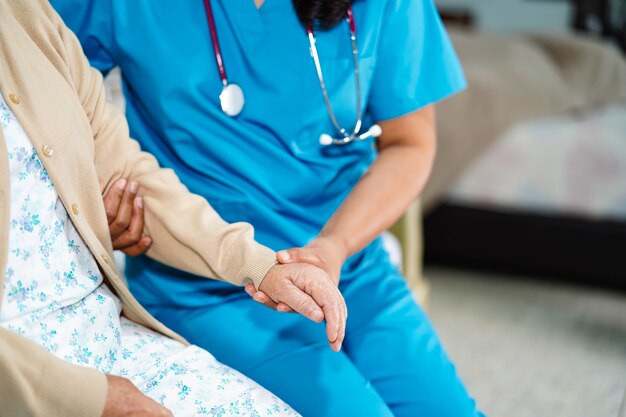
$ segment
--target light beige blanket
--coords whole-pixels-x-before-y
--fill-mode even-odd
[[[432,208],[454,179],[492,142],[511,126],[523,121],[596,105],[606,105],[626,98],[626,62],[619,52],[606,44],[578,36],[556,37],[541,36],[529,37],[499,37],[452,29],[451,36],[464,67],[469,86],[467,90],[437,105],[438,115],[439,145],[434,171],[423,195],[425,209]]]

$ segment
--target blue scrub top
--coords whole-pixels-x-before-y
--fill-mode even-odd
[[[258,241],[276,250],[303,245],[313,239],[377,156],[373,140],[343,146],[321,147],[318,141],[321,133],[336,135],[324,103],[305,31],[297,18],[291,0],[269,0],[258,10],[252,0],[212,0],[212,5],[229,81],[239,84],[245,92],[246,104],[238,118],[227,117],[220,109],[219,98],[221,87],[202,0],[174,2],[147,0],[54,0],[50,1],[79,38],[92,65],[105,72],[118,65],[122,70],[127,115],[132,136],[139,141],[143,149],[155,155],[162,166],[173,168],[190,190],[205,197],[225,220],[250,222],[255,228]],[[353,7],[356,18],[365,129],[375,122],[399,117],[453,94],[466,86],[461,67],[431,0],[356,0]],[[333,106],[340,124],[350,130],[354,127],[356,108],[354,73],[348,24],[343,22],[329,30],[316,32],[319,55]],[[146,258],[134,259],[127,274],[135,293],[144,304],[207,304],[200,287],[210,288],[217,283],[174,271]],[[347,262],[344,274],[356,273],[358,261]],[[372,204],[380,204],[373,195]]]

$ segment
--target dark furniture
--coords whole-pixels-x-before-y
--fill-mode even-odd
[[[449,204],[444,203],[427,215],[424,222],[425,245],[425,262],[517,274],[545,279],[556,279],[585,285],[606,287],[626,291],[626,222],[595,220],[564,216],[552,216]]]
[[[570,0],[573,6],[574,10],[572,18],[572,26],[576,31],[593,34],[600,36],[606,39],[611,39],[618,44],[625,53],[626,51],[626,0]]]

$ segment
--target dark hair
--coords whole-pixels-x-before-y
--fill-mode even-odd
[[[305,27],[309,25],[315,25],[327,29],[339,23],[346,15],[348,8],[351,4],[353,0],[292,0],[299,19]]]

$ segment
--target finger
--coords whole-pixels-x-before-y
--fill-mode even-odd
[[[324,312],[312,297],[305,293],[295,286],[292,286],[285,290],[278,301],[287,305],[300,314],[315,322],[321,322],[324,318]]]
[[[263,292],[261,291],[257,291],[252,297],[254,301],[274,310],[276,310],[277,304],[269,297]]]
[[[170,410],[159,404],[160,408],[159,410],[158,410],[160,414],[156,414],[160,417],[174,417],[174,414]]]
[[[292,313],[294,310],[287,305],[283,303],[275,303],[271,298],[261,291],[256,291],[254,284],[249,284],[244,287],[245,292],[252,298],[256,301],[262,304],[279,312]],[[256,296],[254,294],[262,294]]]
[[[340,343],[344,340],[340,340],[340,335],[345,334],[345,330],[346,318],[344,313],[345,309],[345,302],[339,291],[329,281],[323,282],[316,281],[311,287],[311,295],[315,301],[322,308],[326,322],[326,328],[327,336],[333,350],[339,351]]]
[[[136,392],[137,400],[140,401],[139,404],[135,403],[137,407],[137,411],[142,410],[143,412],[147,412],[146,416],[170,417],[174,416],[172,412],[167,408],[158,402],[144,394],[137,388],[133,384],[133,387]],[[141,414],[142,416],[145,414]]]
[[[256,301],[262,304],[267,307],[275,310],[279,312],[290,313],[295,312],[292,308],[287,305],[283,303],[276,303],[268,296],[264,292],[256,290],[253,284],[248,284],[245,288],[246,293]]]
[[[263,291],[259,290],[257,291],[254,284],[248,284],[243,288],[249,296],[255,301],[269,308],[276,310],[278,305],[268,296]]]
[[[267,307],[282,313],[292,313],[295,311],[290,307],[282,302],[276,303],[268,296],[262,291],[258,291],[251,297],[256,301],[262,304]]]
[[[141,239],[137,244],[127,247],[120,249],[128,256],[135,257],[144,254],[149,250],[152,245],[153,241],[150,237],[146,236]]]
[[[134,204],[133,203],[138,191],[138,184],[135,182],[131,182],[126,186],[115,220],[110,225],[111,234],[116,237],[120,236],[129,226]]]
[[[293,309],[286,304],[285,304],[281,302],[277,304],[276,310],[280,312],[291,313],[295,312],[294,311]]]
[[[142,239],[142,235],[144,227],[144,223],[143,200],[141,196],[136,196],[133,203],[132,215],[130,219],[128,227],[122,233],[113,243],[114,249],[124,249],[138,244]]]
[[[245,292],[251,297],[253,297],[254,293],[256,293],[256,288],[254,284],[247,284],[244,288]]]
[[[306,263],[315,265],[320,266],[322,262],[316,252],[308,248],[291,248],[291,249],[280,251],[276,254],[276,258],[278,262],[283,264],[292,263]]]
[[[337,339],[333,342],[329,342],[331,343],[331,347],[334,351],[339,352],[345,339],[345,337],[347,322],[348,313],[347,308],[344,301],[341,311],[341,315],[339,324],[340,324],[337,336]]]
[[[124,179],[119,179],[108,191],[104,197],[104,202],[107,219],[108,224],[111,224],[115,219],[123,196],[127,181]]]
[[[116,250],[122,250],[124,251],[130,248],[135,246],[144,245],[148,243],[152,244],[152,240],[148,237],[138,237],[132,234],[127,230],[118,237],[113,241],[113,248]],[[143,240],[147,238],[150,240]]]
[[[147,399],[150,401],[150,416],[167,417],[174,417],[174,414],[167,408],[150,398]]]
[[[127,231],[131,238],[135,238],[135,243],[137,243],[141,238],[144,228],[144,204],[142,196],[136,196],[133,202],[132,213]]]

